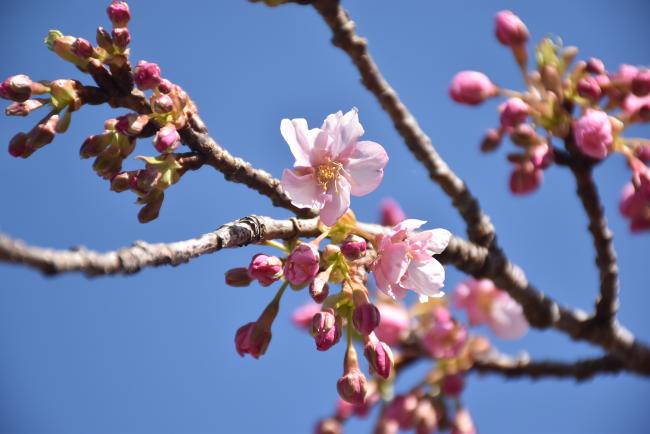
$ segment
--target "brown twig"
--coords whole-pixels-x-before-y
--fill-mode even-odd
[[[431,140],[420,127],[415,118],[399,98],[397,93],[382,75],[369,52],[366,40],[355,33],[355,25],[346,12],[340,5],[338,0],[315,0],[312,4],[331,29],[333,34],[332,43],[347,53],[359,71],[363,84],[374,95],[393,121],[395,127],[412,153],[427,169],[431,179],[439,184],[452,201],[453,206],[457,209],[466,223],[469,239],[479,245],[488,246],[495,240],[494,228],[488,216],[483,213],[478,201],[471,193],[466,185],[448,166],[433,147]]]
[[[482,373],[491,373],[500,374],[508,378],[530,378],[536,380],[549,377],[564,378],[572,378],[581,383],[600,374],[616,374],[625,370],[624,364],[618,359],[608,355],[595,358],[582,359],[572,362],[564,362],[551,360],[533,361],[526,357],[519,357],[515,358],[497,353],[492,353],[473,364],[473,370]]]

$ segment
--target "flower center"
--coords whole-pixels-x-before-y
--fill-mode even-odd
[[[323,189],[323,191],[327,191],[330,182],[335,180],[338,178],[340,170],[344,167],[341,163],[334,161],[329,161],[326,163],[318,166],[316,173],[317,182]]]

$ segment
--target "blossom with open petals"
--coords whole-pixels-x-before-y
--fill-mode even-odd
[[[454,293],[454,303],[458,307],[466,310],[469,322],[473,326],[483,324],[487,324],[495,335],[504,339],[518,339],[527,332],[529,325],[524,315],[522,307],[504,291],[496,287],[492,281],[487,279],[474,280],[470,279],[456,286]]]
[[[440,290],[444,285],[445,271],[441,264],[431,256],[443,252],[449,242],[451,235],[449,231],[440,228],[416,233],[412,231],[423,225],[425,221],[413,219],[408,219],[393,227],[389,234],[377,236],[378,256],[372,265],[372,269],[378,289],[393,297],[403,297],[409,288],[425,297],[434,297],[440,295]]]
[[[365,131],[359,122],[357,110],[354,108],[345,114],[340,111],[327,117],[321,128],[308,129],[306,119],[281,120],[281,132],[295,158],[294,169],[284,169],[281,184],[294,205],[304,208],[315,208],[320,210],[321,221],[326,225],[331,226],[346,212],[350,205],[350,195],[363,196],[376,189],[383,177],[383,170],[389,159],[383,147],[375,142],[367,141],[358,141]]]

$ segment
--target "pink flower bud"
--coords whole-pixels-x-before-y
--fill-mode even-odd
[[[178,132],[173,124],[167,124],[159,130],[156,134],[154,140],[154,145],[157,150],[162,153],[170,153],[177,149],[180,144],[181,139]]]
[[[591,57],[587,62],[586,65],[586,71],[589,73],[596,75],[605,74],[605,68],[604,63],[600,59]]]
[[[310,295],[316,303],[322,303],[328,297],[329,293],[329,285],[328,281],[331,274],[332,268],[328,268],[328,269],[318,274],[315,279],[311,282],[309,290]]]
[[[530,193],[536,190],[541,185],[543,178],[543,171],[537,168],[530,162],[526,162],[524,163],[515,165],[515,168],[511,174],[509,183],[510,191],[514,194],[521,195]]]
[[[353,314],[353,323],[356,329],[363,335],[369,335],[379,325],[381,317],[379,310],[373,303],[365,303],[355,307]]]
[[[266,286],[270,285],[282,277],[283,272],[282,269],[282,261],[277,257],[259,253],[253,257],[248,268],[248,273],[251,278],[259,281],[261,285]]]
[[[8,150],[10,155],[14,157],[21,157],[25,158],[32,152],[28,152],[26,145],[27,141],[27,134],[19,132],[12,138],[9,144]]]
[[[602,159],[606,157],[613,142],[612,131],[612,127],[608,116],[605,112],[597,110],[589,110],[582,117],[573,123],[573,131],[576,144],[580,151],[586,155],[596,159]]]
[[[380,341],[373,336],[373,338],[369,339],[364,348],[364,355],[368,362],[372,373],[373,373],[382,378],[387,379],[390,375],[394,361],[392,352],[389,346],[385,343]]]
[[[641,160],[643,162],[647,164],[650,163],[650,145],[644,145],[637,147],[635,150],[635,156]]]
[[[490,129],[486,131],[486,132],[481,142],[480,147],[481,152],[492,152],[498,148],[502,140],[502,134],[500,130],[494,129]]]
[[[341,246],[341,251],[345,257],[347,259],[351,261],[357,260],[365,256],[367,245],[365,239],[359,236],[351,234],[346,239]]]
[[[529,114],[529,107],[524,101],[519,98],[510,98],[499,106],[500,120],[501,127],[507,131],[524,122],[525,122]]]
[[[633,79],[631,83],[631,90],[633,94],[639,97],[643,97],[650,94],[650,70],[645,69],[639,71]]]
[[[269,327],[265,327],[259,322],[251,322],[239,328],[236,333],[235,340],[236,350],[242,358],[245,354],[249,354],[256,359],[265,353],[271,340],[272,335]]]
[[[511,141],[516,145],[525,148],[529,148],[534,146],[539,143],[541,139],[540,139],[535,130],[530,124],[522,123],[518,125],[511,131],[510,136]]]
[[[306,329],[310,329],[312,323],[313,317],[316,313],[320,312],[321,306],[315,303],[308,303],[297,308],[293,311],[292,316],[292,320],[293,324],[297,327]]]
[[[623,87],[628,90],[630,89],[633,80],[637,75],[639,71],[637,67],[627,64],[622,64],[617,72],[610,77],[612,82],[617,85]]]
[[[413,418],[418,402],[417,396],[411,394],[405,395],[397,395],[387,406],[385,412],[385,418],[396,421],[402,430],[407,430],[413,427]]]
[[[158,89],[161,93],[166,94],[170,93],[173,89],[173,85],[169,80],[165,79],[161,79],[159,86],[158,84]]]
[[[343,429],[341,423],[335,418],[330,418],[319,421],[316,427],[314,433],[317,434],[343,434]]]
[[[620,213],[630,221],[629,225],[631,232],[639,232],[650,229],[650,181],[647,172],[640,177],[640,186],[636,187],[631,183],[627,184],[623,190],[621,196],[619,207]]]
[[[131,17],[131,16],[128,4],[125,2],[115,0],[108,6],[107,10],[107,14],[109,19],[112,23],[114,27],[125,27],[128,23]]]
[[[225,274],[225,281],[226,285],[234,287],[245,287],[249,285],[252,281],[248,273],[247,268],[243,267],[239,267],[228,270]]]
[[[634,94],[630,94],[625,97],[622,103],[622,107],[623,111],[631,117],[635,121],[646,122],[650,120],[650,94],[643,97],[638,97]]]
[[[344,400],[351,404],[360,405],[364,403],[367,390],[367,381],[363,373],[356,367],[347,369],[343,376],[337,381],[337,390],[340,397]]]
[[[26,75],[21,74],[19,75],[15,75],[8,78],[0,84],[0,98],[12,100],[18,102],[23,102],[29,99],[32,94],[32,80]]]
[[[294,286],[298,287],[308,283],[318,274],[320,260],[318,250],[312,245],[308,243],[302,243],[295,247],[287,259],[284,268],[285,278]]]
[[[464,408],[461,408],[456,411],[456,414],[452,429],[451,434],[475,434],[477,432],[470,414],[469,411]]]
[[[130,31],[125,27],[118,28],[114,28],[111,33],[112,37],[113,43],[117,48],[121,50],[125,50],[131,42],[131,38]]]
[[[167,113],[172,111],[174,107],[174,104],[172,99],[169,95],[165,94],[161,94],[153,97],[152,100],[152,108],[154,112],[159,113]]]
[[[132,114],[123,115],[117,118],[116,117],[116,122],[114,127],[117,132],[125,136],[130,137],[137,137],[142,131],[146,125],[149,121],[149,117],[146,115],[139,115],[135,113],[130,113]]]
[[[56,126],[59,120],[59,115],[52,115],[44,121],[35,126],[27,135],[27,141],[26,145],[27,149],[36,150],[52,142],[56,133]]]
[[[339,341],[342,333],[342,319],[336,315],[333,309],[328,309],[318,312],[313,316],[311,324],[311,334],[315,340],[317,351],[326,351]]]
[[[161,83],[160,69],[157,64],[144,61],[139,61],[134,72],[134,80],[137,87],[141,90],[146,90],[153,89]]]
[[[495,35],[501,44],[512,47],[524,45],[528,41],[529,35],[528,29],[518,16],[508,10],[505,10],[498,13],[495,18]]]
[[[602,93],[600,86],[597,79],[591,76],[586,76],[578,82],[577,89],[578,94],[583,97],[593,102],[597,102],[601,97]]]
[[[455,75],[452,81],[449,89],[449,93],[452,99],[459,103],[470,105],[477,105],[489,98],[497,95],[498,89],[485,74],[475,71],[462,71]]]
[[[444,377],[441,387],[443,394],[454,397],[459,396],[462,391],[464,387],[464,379],[463,375],[459,374],[452,375],[448,375]]]
[[[79,152],[81,157],[85,159],[91,157],[96,156],[103,152],[109,144],[111,139],[111,134],[101,134],[89,136],[84,142],[81,147]]]
[[[392,227],[400,223],[406,219],[406,215],[400,206],[398,202],[390,198],[386,198],[381,202],[380,209],[380,224],[384,226],[388,226]]]
[[[87,58],[91,57],[94,53],[94,49],[89,41],[83,38],[77,38],[72,45],[71,49],[74,54],[82,58]]]

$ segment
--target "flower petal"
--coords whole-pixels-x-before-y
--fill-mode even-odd
[[[282,176],[281,185],[295,206],[303,208],[309,208],[313,207],[321,209],[326,199],[326,196],[321,187],[316,181],[313,169],[309,168],[300,168],[296,170],[285,169]]]
[[[320,219],[325,225],[330,226],[334,225],[339,218],[348,210],[350,203],[350,183],[343,177],[338,177],[330,186],[327,195],[328,199],[326,199],[320,214]]]
[[[368,141],[362,141],[356,143],[345,167],[350,177],[352,188],[352,194],[356,196],[361,196],[369,193],[377,188],[383,177],[383,169],[389,160],[386,152],[382,146],[374,142]]]
[[[314,141],[320,129],[315,129],[309,130],[306,119],[301,118],[292,120],[286,119],[281,120],[281,134],[289,146],[292,153],[295,158],[294,167],[310,165],[310,156],[313,146]]]
[[[499,300],[495,300],[492,304],[489,326],[495,335],[504,339],[518,339],[527,332],[529,325],[523,313],[522,307],[514,300],[508,296],[505,296]]]
[[[348,150],[349,146],[357,142],[358,138],[364,134],[364,130],[358,119],[358,111],[355,106],[350,111],[343,115],[341,111],[327,116],[321,128],[329,134],[333,139],[332,148],[332,154],[336,157],[340,154]]]
[[[428,239],[424,248],[428,250],[433,254],[440,254],[445,250],[449,243],[451,237],[451,233],[448,230],[440,228],[429,230],[422,233],[428,235]]]
[[[426,261],[412,261],[407,270],[401,283],[402,285],[411,289],[420,294],[433,297],[437,296],[444,284],[445,275],[445,271],[442,265],[434,259]]]

